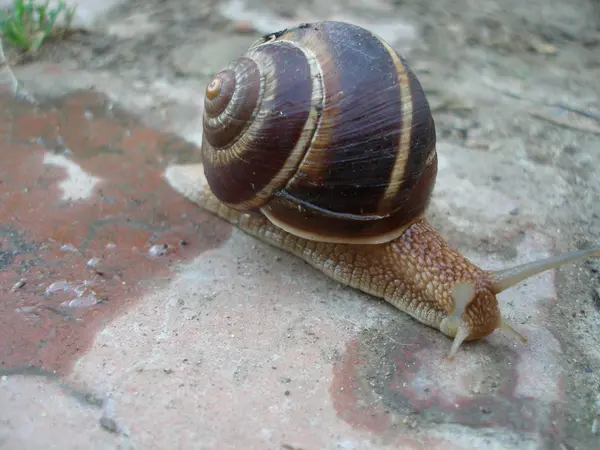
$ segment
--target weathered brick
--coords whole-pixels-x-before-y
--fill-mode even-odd
[[[155,285],[170,273],[172,260],[186,260],[218,245],[231,229],[186,201],[164,182],[161,176],[164,165],[163,142],[174,142],[179,152],[190,145],[175,137],[142,126],[131,116],[112,104],[106,97],[93,92],[77,92],[36,107],[13,99],[8,94],[0,95],[0,153],[2,157],[0,168],[0,334],[0,373],[31,365],[65,374],[90,342],[99,328],[142,294],[149,280]],[[89,175],[100,180],[89,198],[65,201],[62,197],[67,181],[77,190],[77,180]],[[99,303],[77,308],[66,307],[65,303],[79,298],[83,303],[91,294]],[[68,163],[43,164],[46,152],[58,152]],[[169,245],[162,256],[152,256],[149,252],[151,245]],[[196,224],[200,222],[208,224],[201,235],[196,232]],[[94,258],[101,262],[91,268],[86,264]],[[11,290],[24,277],[26,284]],[[51,285],[55,292],[50,295],[44,294]],[[54,289],[62,284],[70,289]]]

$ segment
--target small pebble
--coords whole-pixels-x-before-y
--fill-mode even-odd
[[[84,296],[68,301],[62,302],[61,305],[62,307],[75,308],[87,307],[92,306],[98,303],[98,300],[95,295],[92,294]]]
[[[46,289],[45,294],[47,295],[56,293],[56,292],[73,290],[73,286],[65,280],[61,280],[53,283]]]
[[[60,247],[60,250],[66,252],[77,252],[78,250],[73,244],[69,243],[67,244],[65,244]]]
[[[166,244],[157,244],[155,245],[154,245],[150,248],[148,253],[152,256],[154,257],[158,256],[162,256],[166,254],[166,250],[168,249],[168,245]]]
[[[95,268],[101,261],[101,259],[96,257],[94,257],[87,261],[86,265],[90,268]]]
[[[22,279],[16,283],[15,284],[12,288],[12,291],[15,291],[21,288],[26,284],[26,280],[24,279]]]

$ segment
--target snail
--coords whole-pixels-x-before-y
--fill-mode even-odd
[[[436,132],[434,120],[423,88],[405,59],[378,35],[347,22],[325,21],[295,26],[264,37],[253,43],[245,53],[216,74],[205,89],[201,162],[179,172],[170,183],[189,200],[258,239],[297,256],[336,281],[382,299],[426,325],[437,329],[453,341],[446,357],[452,361],[463,342],[483,338],[500,328],[526,343],[528,339],[512,327],[501,315],[496,295],[536,274],[587,257],[600,256],[600,246],[566,253],[499,271],[482,270],[448,244],[425,217],[437,176]]]

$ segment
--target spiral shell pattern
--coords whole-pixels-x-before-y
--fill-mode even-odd
[[[424,213],[434,187],[437,170],[435,126],[427,100],[419,82],[403,59],[386,42],[365,29],[342,22],[321,22],[303,25],[267,36],[253,44],[246,53],[216,75],[206,89],[203,128],[202,158],[208,183],[217,198],[232,208],[248,212],[259,211],[281,228],[302,237],[319,241],[376,244],[395,238]]]

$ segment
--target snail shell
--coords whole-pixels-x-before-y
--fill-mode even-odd
[[[262,212],[272,223],[286,231],[303,238],[334,243],[382,243],[397,237],[425,212],[433,190],[437,172],[436,137],[434,121],[422,87],[405,60],[377,35],[360,27],[346,23],[329,21],[302,25],[266,36],[254,43],[245,53],[216,75],[206,89],[203,129],[202,157],[206,179],[212,191],[221,202],[235,210],[253,213]]]

